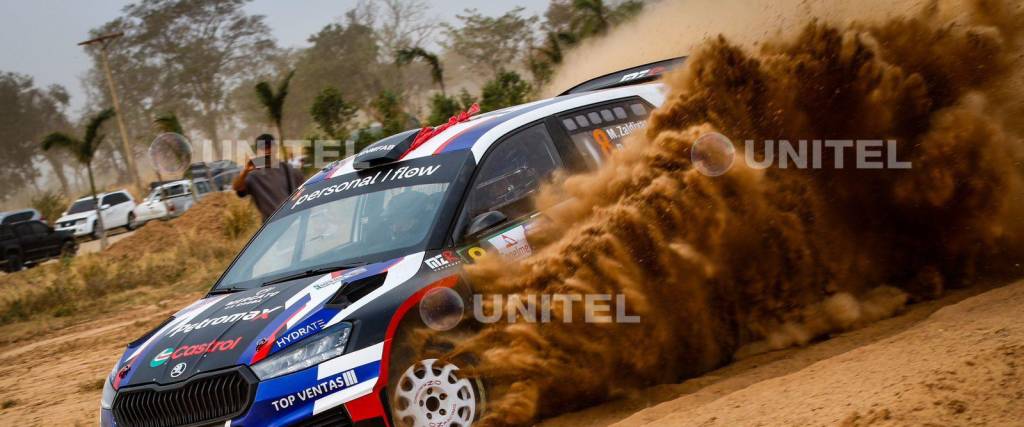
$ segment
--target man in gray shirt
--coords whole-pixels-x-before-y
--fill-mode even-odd
[[[239,197],[252,196],[253,201],[263,218],[264,223],[288,197],[304,180],[302,174],[274,155],[278,147],[273,136],[268,134],[263,134],[256,138],[256,150],[257,156],[247,161],[245,167],[232,183],[232,187]]]

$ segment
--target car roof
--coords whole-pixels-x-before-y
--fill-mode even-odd
[[[496,141],[505,135],[525,125],[555,114],[613,100],[636,96],[640,97],[659,107],[664,101],[663,85],[659,83],[649,83],[559,96],[503,109],[475,116],[464,122],[456,123],[405,154],[400,160],[407,160],[456,151],[471,150],[477,162]],[[354,155],[326,167],[307,181],[304,185],[353,172]]]
[[[122,190],[117,190],[109,192],[103,193],[97,193],[95,197],[101,198],[105,196],[117,193],[123,193],[131,196],[127,190],[121,189]],[[87,195],[75,200],[75,202],[81,201],[88,200],[92,199],[93,195]]]

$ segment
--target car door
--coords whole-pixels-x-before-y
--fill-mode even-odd
[[[119,204],[124,201],[124,196],[120,193],[112,193],[104,196],[101,200],[101,208],[105,207],[102,211],[104,227],[111,229],[123,226],[125,225],[127,218],[127,214],[122,214],[122,210]]]
[[[454,239],[460,255],[468,261],[476,260],[488,253],[496,253],[509,258],[520,259],[532,254],[532,248],[525,234],[538,217],[534,204],[534,197],[542,185],[550,181],[554,172],[564,166],[545,123],[539,122],[521,128],[496,143],[484,156],[469,188],[458,219]],[[475,219],[492,212],[499,212],[505,220],[476,235],[465,235]]]
[[[41,252],[45,249],[45,243],[40,235],[38,234],[39,230],[34,228],[31,222],[21,222],[13,225],[14,231],[17,237],[22,250],[22,257],[23,261],[28,261],[33,260],[39,257]]]
[[[59,235],[55,234],[52,228],[41,222],[36,221],[32,221],[28,223],[32,230],[34,235],[39,241],[39,256],[47,256],[54,255],[58,253],[63,242]]]

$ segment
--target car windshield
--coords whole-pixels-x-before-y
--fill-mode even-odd
[[[388,165],[335,177],[306,186],[293,195],[264,226],[225,273],[215,289],[240,288],[254,288],[264,283],[301,272],[335,266],[382,261],[417,251],[425,250],[447,198],[468,157],[465,153],[452,153]]]
[[[160,186],[157,188],[153,189],[150,194],[146,197],[145,201],[159,201],[161,198],[163,190]]]
[[[77,201],[68,209],[67,214],[73,214],[80,213],[95,210],[95,201],[91,198],[87,199],[82,199]]]

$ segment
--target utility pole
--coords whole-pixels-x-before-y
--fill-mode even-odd
[[[111,97],[122,142],[122,147],[125,154],[125,159],[130,177],[134,182],[139,191],[146,191],[135,164],[130,145],[130,141],[121,111],[119,100],[108,61],[107,48],[112,41],[124,35],[123,31],[106,34],[77,44],[83,46],[95,44],[100,44],[100,49],[101,61],[110,92]]]

